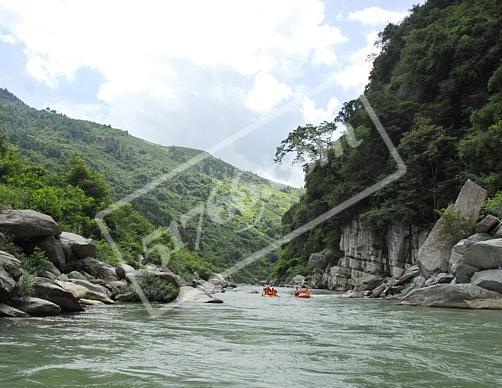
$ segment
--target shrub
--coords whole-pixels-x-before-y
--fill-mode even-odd
[[[493,214],[499,217],[502,216],[502,191],[498,191],[494,196],[485,202],[484,208],[488,213]]]
[[[451,205],[447,208],[436,211],[442,217],[443,223],[441,231],[444,239],[450,243],[455,243],[464,238],[465,238],[474,233],[476,221],[475,217],[467,217],[455,209]]]
[[[46,256],[45,253],[38,248],[37,247],[31,255],[27,255],[23,254],[17,256],[21,260],[23,269],[30,274],[35,275],[35,276],[40,275],[45,271],[49,270],[53,265]]]
[[[27,297],[32,296],[33,292],[33,280],[34,276],[32,274],[25,272],[21,277],[19,280],[18,285],[18,295],[22,297]]]
[[[147,299],[151,302],[163,302],[165,303],[173,301],[178,295],[180,289],[167,280],[145,271],[141,275],[136,277],[136,284],[130,284],[124,287],[120,292],[120,300],[123,301],[135,302],[140,301],[139,291],[141,290]]]

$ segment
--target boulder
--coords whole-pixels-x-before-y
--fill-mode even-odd
[[[73,233],[66,232],[62,232],[59,238],[61,242],[66,258],[69,261],[79,260],[87,257],[91,257],[95,258],[97,254],[97,247],[92,241],[81,236]]]
[[[66,274],[62,274],[58,276],[58,280],[66,281],[70,281],[70,280]]]
[[[118,290],[119,290],[127,285],[127,282],[124,280],[118,280],[114,281],[110,281],[103,284],[103,286],[107,288],[109,291],[114,292]],[[100,284],[95,284],[98,285]]]
[[[53,236],[43,238],[35,245],[42,250],[46,255],[49,260],[59,269],[63,269],[65,265],[65,256],[61,242]]]
[[[372,277],[365,278],[360,284],[356,286],[356,290],[361,291],[368,291],[373,290],[378,286],[385,282],[387,280],[384,278],[370,276]]]
[[[71,282],[57,281],[55,283],[61,287],[65,290],[70,292],[76,299],[81,299],[96,300],[106,304],[113,304],[114,302],[105,294],[93,291],[83,286]]]
[[[59,226],[52,217],[32,210],[8,210],[0,213],[0,231],[7,235],[12,236],[15,240],[19,240],[38,237],[57,236],[61,233]]]
[[[498,218],[492,215],[488,215],[476,225],[476,232],[479,233],[489,233],[496,228],[499,223],[500,222]]]
[[[386,288],[388,286],[385,284],[381,284],[373,290],[372,291],[370,296],[368,297],[373,298],[378,298]]]
[[[502,269],[493,269],[489,270],[485,270],[474,273],[471,279],[471,283],[482,288],[496,292],[497,292],[502,294]]]
[[[72,293],[64,289],[50,280],[36,276],[33,281],[33,291],[35,296],[49,301],[56,304],[65,312],[70,312],[83,311],[83,309],[79,302]]]
[[[20,277],[22,273],[21,262],[13,256],[6,252],[0,251],[0,301],[5,299],[12,294],[16,286],[16,282]]]
[[[502,307],[502,295],[492,291],[487,290],[472,284],[439,284],[431,286],[417,289],[411,292],[402,299],[402,304],[423,306],[430,307],[474,308],[484,308],[481,301],[488,300],[500,300],[500,306]],[[492,306],[499,302],[491,303]],[[490,303],[485,302],[485,306]]]
[[[77,271],[72,271],[66,275],[70,279],[76,279],[83,280],[87,281],[87,278],[81,273]]]
[[[397,280],[394,284],[395,286],[400,285],[407,283],[410,279],[412,279],[420,274],[420,270],[418,266],[419,265],[414,265],[410,267],[397,279]]]
[[[460,240],[452,249],[450,256],[449,263],[449,273],[455,274],[458,263],[462,260],[463,256],[468,248],[478,242],[487,240],[491,239],[491,235],[484,233],[477,233],[465,239]]]
[[[97,259],[92,257],[87,257],[83,259],[73,262],[72,265],[73,269],[80,271],[84,271],[93,276],[97,278],[102,279],[108,281],[114,281],[118,280],[116,275],[115,270],[112,266]]]
[[[440,274],[435,274],[424,282],[426,287],[431,286],[437,284],[442,284],[451,283],[451,282],[454,278],[453,274],[447,273],[438,273]]]
[[[4,303],[0,303],[0,317],[28,317],[28,314],[11,306]]]
[[[418,257],[417,262],[421,272],[426,278],[430,277],[433,273],[447,272],[449,260],[454,243],[444,238],[443,230],[445,222],[441,217],[436,223],[418,252]],[[468,179],[461,190],[453,207],[453,209],[468,218],[477,219],[486,198],[487,194],[486,190]]]
[[[502,225],[500,225],[494,234],[494,237],[497,238],[502,238]]]
[[[127,274],[136,272],[136,269],[129,265],[124,263],[117,265],[116,269],[115,267],[115,272],[117,277],[119,280],[123,280],[125,279]]]
[[[348,290],[347,292],[342,295],[341,296],[341,297],[348,298],[363,298],[365,295],[365,291]]]
[[[221,274],[217,273],[212,273],[207,281],[216,287],[217,288],[225,288],[228,286],[228,282]]]
[[[469,283],[472,275],[477,272],[484,270],[502,268],[502,239],[493,239],[476,243],[467,249],[463,257],[457,265],[456,276],[458,283]]]
[[[312,253],[309,258],[308,263],[309,267],[313,269],[317,269],[324,270],[327,266],[329,263],[329,261],[325,254],[321,253]]]
[[[42,299],[33,297],[24,297],[20,298],[13,298],[11,302],[13,306],[26,313],[32,316],[52,316],[61,314],[61,309],[58,305],[47,300]]]
[[[105,286],[94,284],[86,280],[78,279],[69,279],[65,281],[69,281],[80,286],[86,287],[88,289],[95,292],[107,295],[110,293],[110,289],[109,291]],[[64,279],[60,279],[58,280],[62,280]]]
[[[58,276],[57,276],[53,273],[49,271],[45,271],[41,274],[41,278],[42,277],[52,280],[57,280]]]
[[[202,289],[189,286],[180,287],[178,296],[175,302],[179,304],[216,303],[223,303],[223,301],[215,298],[206,292]]]
[[[292,283],[295,285],[303,285],[305,282],[305,276],[299,275],[297,275],[292,278]]]

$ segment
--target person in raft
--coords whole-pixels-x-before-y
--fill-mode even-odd
[[[300,292],[298,293],[306,296],[311,296],[311,292],[310,291],[306,286],[302,286],[302,288]]]
[[[294,296],[296,297],[300,294],[300,290],[298,286],[297,286],[294,291]]]

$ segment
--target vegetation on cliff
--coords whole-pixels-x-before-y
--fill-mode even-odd
[[[484,186],[494,198],[499,198],[502,185],[502,155],[499,148],[502,142],[502,19],[500,3],[495,0],[459,1],[431,0],[421,6],[416,6],[410,15],[399,25],[389,24],[380,34],[378,43],[382,52],[374,59],[373,68],[365,94],[407,166],[407,173],[400,179],[288,244],[274,270],[274,276],[282,278],[307,271],[307,258],[311,253],[327,250],[336,261],[341,227],[353,218],[360,218],[375,230],[384,230],[389,223],[395,221],[428,226],[437,218],[436,210],[445,208],[453,200],[465,178],[471,178]],[[277,149],[278,162],[287,152],[296,152],[297,156],[314,155],[318,160],[307,167],[306,194],[282,217],[285,231],[293,230],[395,171],[397,167],[360,101],[348,101],[332,123],[325,123],[317,127],[297,128]],[[353,129],[326,150],[317,146],[326,136],[326,129],[332,129],[347,123]],[[311,145],[322,151],[312,152]]]

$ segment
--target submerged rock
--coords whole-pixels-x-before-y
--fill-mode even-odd
[[[8,210],[0,213],[0,231],[12,237],[16,240],[19,240],[36,237],[53,236],[58,236],[61,232],[60,228],[53,218],[47,215],[31,210]]]
[[[61,308],[56,304],[44,299],[33,297],[23,297],[19,298],[13,298],[11,302],[15,307],[31,316],[50,316],[59,315],[61,312]]]
[[[413,305],[429,307],[475,308],[489,308],[481,306],[492,306],[491,309],[498,305],[502,308],[502,295],[471,284],[439,284],[428,287],[417,289],[411,292],[403,298],[401,303],[407,305]],[[489,299],[490,302],[484,301]],[[492,300],[498,300],[495,302]]]

